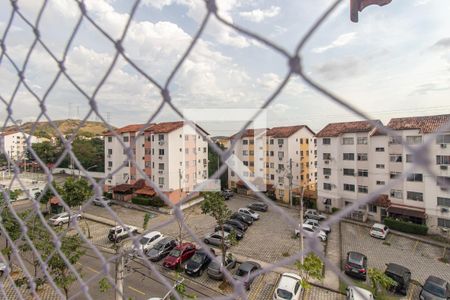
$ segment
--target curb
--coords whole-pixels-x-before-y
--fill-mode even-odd
[[[119,223],[109,219],[103,217],[99,217],[88,213],[84,213],[83,216],[83,218],[89,220],[106,225],[114,227],[120,225]],[[133,226],[136,227],[138,231],[137,232],[138,234],[143,232],[145,231],[144,229],[137,226]]]
[[[164,214],[168,215],[168,213],[166,212],[154,209],[146,208],[140,206],[135,204],[121,201],[113,200],[112,200],[114,204],[125,208],[132,209],[143,212],[150,213],[160,214]]]

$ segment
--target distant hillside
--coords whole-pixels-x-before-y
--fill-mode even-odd
[[[102,135],[108,129],[104,123],[102,122],[86,121],[83,125],[78,132],[78,135],[83,136],[89,137]],[[64,135],[68,135],[72,134],[79,125],[81,121],[79,120],[68,119],[66,120],[57,120],[53,121],[54,125],[58,127],[58,128]],[[49,138],[57,136],[56,130],[53,127],[49,122],[38,122],[34,131],[33,135],[40,137]],[[26,133],[30,133],[35,122],[26,122],[21,125],[21,127]],[[14,130],[17,126],[10,126],[5,128],[5,131]]]

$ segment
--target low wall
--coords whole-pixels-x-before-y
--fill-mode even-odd
[[[58,174],[62,173],[69,174],[79,175],[82,177],[86,177],[85,175],[86,171],[83,171],[85,172],[76,169],[64,168],[55,168],[53,169],[52,170],[52,174]],[[97,172],[87,171],[88,175],[94,178],[105,178],[105,173],[103,172]]]

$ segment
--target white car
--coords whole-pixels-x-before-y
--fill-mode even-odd
[[[274,300],[299,300],[302,292],[302,288],[300,283],[301,277],[293,273],[283,273],[274,292],[273,297]]]
[[[258,216],[260,215],[251,209],[249,208],[240,208],[239,207],[238,212],[249,216],[252,217],[253,220],[258,220],[260,216]]]
[[[306,224],[313,225],[315,227],[320,228],[321,231],[322,229],[325,233],[329,234],[331,231],[331,230],[330,226],[324,226],[320,224],[318,220],[312,219],[308,219],[303,223]]]
[[[111,200],[107,198],[102,196],[103,197],[95,198],[93,199],[92,203],[97,206],[103,206],[101,207],[110,206],[112,205],[112,201]]]
[[[50,218],[49,221],[52,225],[57,226],[59,226],[69,222],[69,214],[68,212],[65,212],[58,214]],[[80,220],[81,218],[81,213],[72,213],[70,216],[70,220]]]
[[[324,243],[327,239],[327,236],[325,232],[319,228],[308,224],[303,224],[302,227],[306,234],[310,234],[311,236],[318,232],[318,238],[320,238]],[[300,235],[300,231],[298,227],[296,230],[295,228],[295,234],[298,238]]]
[[[372,227],[369,233],[372,237],[383,239],[387,239],[386,238],[390,230],[389,229],[386,225],[378,223],[375,223]]]
[[[348,286],[346,290],[346,299],[349,300],[374,300],[374,298],[371,292],[365,289],[359,287],[353,286]]]
[[[136,247],[133,243],[133,247],[132,247],[134,251],[138,251],[140,249],[145,253],[154,247],[158,242],[164,238],[164,236],[161,232],[155,231],[153,231],[142,236],[140,240],[139,241],[139,247]]]
[[[2,262],[0,262],[0,276],[4,276],[3,275],[7,270],[8,267],[7,264],[6,264]]]
[[[320,213],[315,209],[307,209],[304,214],[304,218],[307,219],[315,219],[319,221],[325,220],[327,217],[324,215]]]

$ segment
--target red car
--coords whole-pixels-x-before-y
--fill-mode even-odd
[[[182,243],[173,249],[165,259],[163,263],[163,266],[170,269],[174,269],[179,265],[191,257],[195,254],[196,248],[194,244],[190,243]]]

